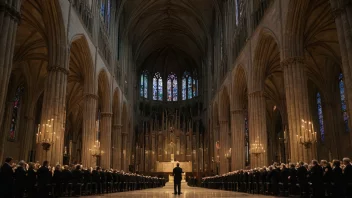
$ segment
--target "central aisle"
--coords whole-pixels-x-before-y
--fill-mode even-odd
[[[111,197],[122,198],[178,198],[176,197],[183,198],[224,198],[222,197],[231,198],[239,198],[243,197],[250,198],[258,198],[260,197],[271,198],[270,196],[254,195],[243,193],[232,192],[219,190],[207,189],[195,187],[191,187],[187,186],[187,183],[182,183],[182,190],[183,194],[179,195],[173,195],[173,182],[168,182],[165,187],[161,188],[157,188],[144,190],[141,190],[126,192],[107,194],[103,196],[89,196],[89,198]]]

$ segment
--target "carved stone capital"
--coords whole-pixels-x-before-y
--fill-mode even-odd
[[[66,69],[62,67],[58,66],[50,66],[52,67],[48,67],[48,72],[60,72],[64,74],[64,75],[68,75],[69,71]]]
[[[1,1],[0,4],[0,12],[4,12],[5,14],[5,16],[9,16],[17,22],[20,22],[21,18],[21,15],[19,11],[14,7],[8,4],[3,1]]]
[[[88,99],[89,98],[97,100],[99,99],[98,95],[87,93],[83,96]]]
[[[249,97],[263,97],[264,95],[264,91],[258,90],[260,91],[254,91],[248,94]]]
[[[118,130],[122,128],[122,125],[120,124],[115,124],[114,123],[113,128],[118,129]]]
[[[227,120],[218,121],[220,122],[220,125],[224,125],[229,123],[228,122]]]
[[[281,66],[284,67],[285,67],[292,64],[304,64],[305,62],[305,61],[304,57],[298,56],[294,57],[290,57],[285,59],[286,60],[281,61]]]
[[[112,117],[113,113],[109,112],[101,112],[101,116],[102,118],[105,117]]]
[[[231,110],[231,114],[233,115],[238,114],[244,114],[245,112],[245,110],[243,109],[239,109],[237,110]]]

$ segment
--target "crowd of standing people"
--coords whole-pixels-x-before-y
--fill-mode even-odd
[[[299,194],[302,197],[308,197],[310,196],[318,198],[324,197],[345,198],[345,197],[352,198],[352,169],[351,160],[348,158],[343,158],[343,160],[334,160],[330,163],[325,160],[321,160],[320,163],[316,160],[312,160],[310,164],[302,162],[286,164],[282,164],[274,163],[272,166],[249,169],[233,171],[225,174],[207,177],[203,177],[201,183],[202,187],[209,188],[228,190],[251,193],[265,194],[286,196]]]
[[[77,196],[95,194],[100,194],[125,191],[150,188],[161,187],[165,185],[165,179],[156,177],[145,176],[133,173],[124,173],[126,172],[110,169],[103,169],[99,167],[94,168],[84,168],[79,164],[68,166],[69,165],[62,166],[58,164],[54,167],[50,167],[48,161],[44,161],[42,165],[38,163],[27,163],[21,160],[18,164],[12,163],[12,157],[7,157],[0,170],[0,197],[3,198],[41,197],[39,198],[52,197],[73,196]]]

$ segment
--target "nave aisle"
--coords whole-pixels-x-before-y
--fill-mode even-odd
[[[169,182],[162,188],[156,188],[144,190],[131,191],[127,192],[108,194],[104,196],[89,196],[89,198],[115,197],[118,198],[179,198],[226,198],[243,198],[241,197],[250,198],[274,198],[274,197],[259,195],[254,195],[243,193],[232,192],[219,190],[207,189],[195,187],[189,187],[186,183],[182,183],[182,190],[183,194],[179,195],[173,195],[173,182]]]

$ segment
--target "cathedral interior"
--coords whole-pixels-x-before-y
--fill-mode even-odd
[[[84,167],[101,167],[148,175],[169,175],[176,162],[180,163],[186,175],[199,178],[211,175],[222,174],[241,169],[267,166],[275,162],[284,163],[309,162],[313,159],[330,161],[352,156],[352,122],[348,120],[352,110],[352,8],[350,0],[149,0],[0,0],[0,162],[10,155],[14,161],[41,162],[47,160],[51,166],[75,164],[80,164]]]

